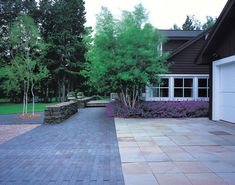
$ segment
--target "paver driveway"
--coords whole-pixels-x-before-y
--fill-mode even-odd
[[[108,184],[112,185],[119,184],[124,184],[123,181],[120,158],[113,119],[107,117],[104,112],[104,108],[90,108],[81,110],[78,114],[61,124],[55,125],[42,125],[28,132],[0,145],[0,184],[5,185],[11,184],[18,185],[35,185],[39,184],[43,185],[54,184],[58,185],[83,184],[87,185],[92,184]]]
[[[213,122],[205,118],[191,119],[123,119],[117,118],[115,122],[117,133],[122,164],[123,173],[126,185],[214,185],[225,185],[223,184],[235,185],[235,125],[229,125]]]

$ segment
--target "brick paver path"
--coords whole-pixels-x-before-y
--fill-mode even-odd
[[[117,141],[113,119],[107,117],[104,112],[104,108],[91,108],[81,110],[73,117],[61,124],[55,125],[42,125],[28,132],[0,145],[0,184],[9,185],[7,184],[28,185],[50,185],[54,184],[58,185],[83,184],[90,185],[88,184],[107,185],[124,184]]]
[[[22,125],[18,124],[14,125],[12,124],[8,124],[6,125],[0,125],[0,144],[1,144],[13,138],[23,134],[26,132],[27,132],[37,127],[38,126],[40,125],[38,124],[24,124]]]

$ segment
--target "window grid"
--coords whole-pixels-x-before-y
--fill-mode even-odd
[[[168,81],[167,84],[168,82],[168,87],[165,87],[163,86],[159,83],[157,87],[152,87],[152,92],[154,89],[158,92],[156,93],[157,95],[158,96],[154,96],[152,97],[165,98],[169,98],[169,82],[169,78],[164,78],[161,80],[167,80]],[[167,94],[168,96],[163,96],[163,94],[161,90],[163,89],[168,90]]]
[[[175,90],[174,93],[174,97],[177,98],[193,98],[193,93],[192,95],[193,92],[193,78],[187,78],[189,77],[185,78],[174,78],[174,89],[182,89],[182,96],[175,96]],[[182,87],[176,87],[175,84],[175,80],[177,79],[182,79]],[[189,79],[192,80],[192,86],[190,87],[185,87],[185,79]],[[192,91],[191,94],[191,96],[187,97],[189,96],[185,96],[185,90],[186,90],[189,89]]]

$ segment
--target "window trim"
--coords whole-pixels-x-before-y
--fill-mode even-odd
[[[203,78],[208,78],[209,80],[209,74],[161,74],[163,75],[159,75],[159,77],[164,78],[168,78],[169,80],[169,86],[168,95],[170,96],[163,98],[165,97],[152,97],[151,94],[151,86],[146,86],[145,97],[144,99],[147,101],[194,101],[192,100],[198,101],[203,100],[208,101],[209,99],[209,97],[198,97],[198,79]],[[193,97],[174,97],[174,79],[177,78],[189,78],[193,79],[193,88],[192,86],[193,92]],[[210,87],[208,90],[208,94],[210,91]]]

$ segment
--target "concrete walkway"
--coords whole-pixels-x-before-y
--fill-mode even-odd
[[[41,125],[23,134],[0,145],[0,184],[5,185],[11,184],[18,185],[70,185],[74,184],[95,185],[120,185],[124,184],[122,172],[119,152],[114,123],[112,118],[108,118],[105,114],[103,108],[80,109],[78,114],[61,124],[55,125]]]
[[[206,118],[198,118],[194,119],[115,119],[118,140],[122,164],[123,173],[126,185],[227,185],[235,185],[235,125],[229,125],[225,123],[218,123],[210,121]]]

